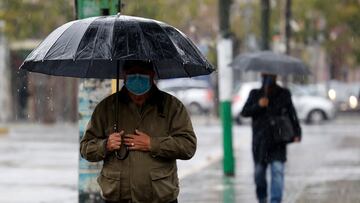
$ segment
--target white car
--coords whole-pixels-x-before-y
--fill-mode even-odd
[[[292,99],[299,118],[307,123],[319,123],[325,120],[330,120],[335,118],[336,112],[336,108],[333,102],[329,99],[325,97],[317,95],[315,92],[310,92],[307,88],[303,88],[298,85],[290,85],[289,88],[292,94]]]
[[[333,103],[328,99],[321,96],[311,94],[300,86],[294,85],[290,85],[289,88],[292,94],[292,100],[298,116],[299,120],[303,121],[307,123],[320,123],[325,120],[329,120],[334,118],[336,113],[335,107]],[[249,82],[247,83],[241,83],[235,91],[233,96],[232,107],[232,115],[236,122],[239,124],[249,119],[246,119],[240,115],[243,108],[251,90],[262,87],[260,82]]]
[[[205,114],[209,113],[213,110],[214,106],[214,96],[213,91],[208,82],[201,80],[183,78],[181,79],[176,79],[160,80],[157,84],[158,88],[178,98],[185,106],[191,114]]]

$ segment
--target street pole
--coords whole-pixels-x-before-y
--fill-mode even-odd
[[[292,1],[290,0],[286,0],[285,11],[285,48],[286,46],[285,52],[288,56],[289,55],[291,50],[290,51],[290,46],[291,32],[291,28],[290,23],[292,15],[291,9]]]
[[[269,32],[270,14],[270,0],[261,0],[261,40],[262,38],[261,45],[261,49],[264,50],[269,50]]]
[[[219,21],[220,35],[217,43],[217,47],[219,84],[220,113],[221,118],[222,122],[223,136],[223,150],[224,154],[223,161],[223,168],[225,176],[234,176],[234,165],[233,147],[232,136],[232,121],[231,108],[232,90],[233,76],[232,69],[229,65],[232,60],[233,56],[232,49],[233,51],[233,43],[230,37],[229,20],[231,0],[219,0]]]
[[[78,99],[79,128],[79,135],[80,141],[84,133],[85,129],[94,109],[95,105],[99,103],[101,98],[103,98],[111,94],[111,91],[109,87],[111,84],[111,80],[86,79],[82,79],[79,86]],[[91,202],[102,202],[101,200],[99,188],[96,179],[103,164],[99,162],[89,162],[79,156],[79,179],[78,187],[79,203]],[[76,18],[81,19],[89,17],[104,15],[114,15],[118,13],[121,4],[121,0],[75,0]]]
[[[285,9],[285,53],[286,55],[290,55],[290,47],[291,29],[290,23],[291,19],[291,4],[292,4],[291,0],[286,0]],[[289,76],[283,76],[283,82],[285,87],[287,87],[289,82],[289,80],[293,80],[295,78],[289,78]]]

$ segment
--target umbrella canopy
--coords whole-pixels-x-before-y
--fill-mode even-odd
[[[302,61],[296,58],[290,56],[277,53],[270,51],[262,51],[258,52],[241,54],[235,58],[233,62],[229,65],[235,68],[240,69],[244,71],[252,71],[278,75],[287,75],[292,74],[305,75],[310,74],[310,71]]]
[[[175,28],[162,22],[144,18],[128,16],[117,14],[119,15],[93,17],[80,20],[72,21],[61,26],[55,30],[35,49],[30,54],[25,60],[20,68],[30,71],[53,75],[86,78],[92,78],[113,79],[117,78],[117,68],[120,68],[120,76],[123,62],[127,60],[145,60],[153,62],[156,75],[159,79],[185,77],[191,77],[209,74],[215,70],[212,66],[200,52],[187,36]]]

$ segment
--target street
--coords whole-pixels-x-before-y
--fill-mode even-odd
[[[75,125],[61,125],[49,126],[25,124],[12,124],[8,134],[0,134],[0,193],[0,202],[14,203],[33,202],[77,202],[78,158],[78,131]],[[308,202],[347,203],[360,202],[360,194],[358,188],[360,188],[360,116],[354,115],[340,115],[336,120],[320,125],[303,125],[303,141],[299,144],[291,144],[288,149],[288,161],[286,165],[285,190],[284,202],[290,202],[303,203]],[[180,191],[179,202],[224,202],[228,203],[239,202],[256,202],[253,180],[253,164],[251,154],[251,130],[249,125],[241,126],[234,126],[233,132],[234,154],[236,158],[236,175],[232,178],[223,177],[222,168],[222,137],[221,128],[218,120],[205,118],[193,118],[194,127],[198,137],[198,147],[196,155],[190,161],[178,161],[180,184]]]

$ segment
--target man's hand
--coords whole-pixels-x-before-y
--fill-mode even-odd
[[[260,107],[267,107],[269,103],[269,99],[267,97],[263,97],[259,99],[258,103]]]
[[[135,134],[130,134],[126,135],[124,139],[125,145],[127,145],[129,149],[129,150],[146,151],[150,151],[150,136],[143,132],[136,130],[135,129]]]
[[[109,151],[113,151],[119,149],[120,149],[121,141],[121,137],[124,133],[124,131],[122,131],[118,133],[112,133],[109,137],[107,141],[106,148]]]
[[[298,136],[297,136],[295,137],[294,138],[294,142],[300,142],[301,140],[302,139]]]

